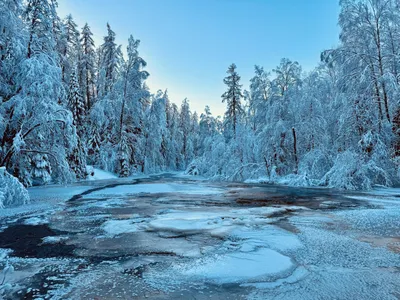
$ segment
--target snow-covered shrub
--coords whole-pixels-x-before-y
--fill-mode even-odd
[[[86,173],[89,175],[87,176],[91,176],[93,177],[95,173],[93,166],[87,165],[86,168]]]
[[[332,162],[327,153],[319,149],[313,149],[313,150],[304,155],[304,157],[300,160],[299,167],[299,174],[306,174],[308,178],[312,179],[319,180],[327,173],[332,165]]]
[[[24,187],[18,180],[18,179],[9,174],[4,167],[0,167],[0,208],[4,208],[6,206],[10,206],[27,204],[30,200],[29,195],[27,191]]]
[[[370,189],[376,184],[386,185],[387,186],[391,185],[390,177],[386,171],[377,165],[375,161],[371,159],[366,161],[361,155],[349,150],[347,150],[337,156],[333,166],[322,179],[321,183],[330,187],[352,190],[357,190],[361,189],[365,190]]]
[[[275,183],[281,184],[283,185],[294,186],[303,187],[312,185],[312,184],[307,175],[308,174],[291,174],[284,176],[277,179]]]
[[[200,173],[196,165],[192,163],[193,164],[190,164],[185,173],[189,175],[198,176]]]
[[[34,181],[33,184],[35,185],[39,185],[48,183],[51,179],[51,174],[52,172],[50,164],[48,158],[48,156],[44,154],[36,154],[32,157],[31,161],[32,165],[31,174]]]

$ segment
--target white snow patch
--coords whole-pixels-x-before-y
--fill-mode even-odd
[[[96,168],[94,168],[91,166],[87,166],[87,168],[89,175],[87,179],[90,180],[102,180],[117,179],[118,177],[113,173]]]
[[[69,237],[65,236],[49,236],[42,238],[43,244],[54,244],[61,243],[69,239]]]
[[[357,200],[366,201],[371,203],[375,203],[385,205],[400,205],[400,203],[399,198],[390,195],[386,197],[380,194],[374,195],[368,195],[366,194],[365,196],[361,195],[347,195],[344,197]]]
[[[126,233],[133,233],[145,229],[144,223],[146,219],[142,218],[134,218],[136,219],[118,220],[110,220],[103,223],[102,228],[109,236],[115,236]]]
[[[242,286],[249,287],[247,286],[255,287],[259,289],[273,289],[281,286],[285,284],[293,284],[301,280],[311,273],[308,270],[303,267],[298,267],[291,275],[286,278],[282,278],[272,282],[265,282],[251,283],[247,283],[240,285]]]
[[[260,228],[255,229],[244,227],[240,227],[234,230],[230,234],[230,238],[236,240],[242,240],[242,245],[240,249],[241,251],[246,252],[254,251],[256,249],[260,247],[267,247],[279,251],[283,251],[297,249],[303,246],[300,241],[296,235],[287,231],[271,225],[267,225]]]
[[[252,252],[236,252],[223,255],[217,255],[211,258],[204,260],[198,260],[196,264],[182,273],[188,276],[202,277],[220,283],[234,283],[247,282],[253,280],[258,280],[263,278],[277,275],[294,267],[294,266],[290,258],[276,251],[266,248],[262,248]]]
[[[30,217],[32,218],[25,219],[24,222],[25,225],[30,225],[35,226],[40,225],[47,224],[49,223],[47,219],[48,218],[40,217]]]

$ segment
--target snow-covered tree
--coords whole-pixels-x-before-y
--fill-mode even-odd
[[[58,105],[58,101],[64,94],[61,78],[61,70],[57,63],[57,56],[53,32],[52,22],[55,18],[51,3],[43,0],[29,0],[24,13],[28,33],[27,37],[25,57],[14,68],[15,75],[13,78],[16,89],[14,95],[1,105],[1,115],[5,118],[6,128],[3,134],[2,141],[3,145],[0,160],[0,165],[4,166],[24,183],[32,182],[32,172],[36,167],[34,157],[38,154],[47,156],[52,166],[54,179],[65,180],[70,178],[69,169],[66,159],[66,152],[76,141],[76,137],[73,133],[72,117],[70,113]]]
[[[75,174],[78,179],[86,178],[87,174],[86,169],[86,154],[85,143],[83,142],[85,135],[85,127],[84,125],[86,116],[84,99],[80,93],[79,83],[75,71],[72,71],[70,80],[68,100],[70,110],[72,111],[73,117],[73,122],[75,126],[77,133],[77,145],[69,156],[70,165]]]
[[[80,86],[84,95],[86,112],[90,110],[94,103],[95,91],[95,83],[96,73],[95,69],[96,59],[95,46],[93,38],[93,34],[88,24],[86,23],[82,30],[81,37],[80,41],[82,49],[82,53],[79,64],[79,70]]]
[[[62,72],[62,77],[66,87],[68,87],[70,77],[73,72],[76,72],[75,68],[79,61],[82,54],[80,42],[80,35],[77,24],[75,22],[71,14],[69,14],[65,19],[62,24],[62,31],[61,38],[63,41],[63,48],[61,54],[62,58],[61,62]]]
[[[185,162],[185,166],[193,157],[193,145],[191,139],[191,133],[192,128],[191,123],[191,114],[189,105],[189,101],[186,99],[184,99],[181,106],[180,115],[179,126],[182,136],[182,148],[181,152]]]
[[[121,176],[126,176],[126,169],[130,162],[134,165],[136,169],[141,165],[143,159],[140,150],[144,143],[143,129],[144,113],[144,108],[143,104],[145,99],[149,97],[149,93],[144,85],[144,82],[150,74],[142,69],[146,66],[146,62],[139,56],[138,49],[140,41],[130,36],[128,43],[127,52],[128,58],[122,69],[121,74],[120,85],[121,89],[120,93],[122,97],[119,117],[118,140],[120,144],[119,148],[120,156],[128,158],[124,165],[119,169],[122,171]],[[128,149],[128,143],[132,149]]]
[[[264,71],[263,67],[259,66],[255,66],[255,73],[254,77],[250,81],[250,90],[247,96],[247,99],[249,103],[249,120],[251,128],[255,131],[259,130],[262,125],[266,120],[267,102],[270,95],[271,84],[268,77],[269,73]]]
[[[227,85],[228,89],[222,96],[222,102],[226,102],[227,106],[227,110],[225,114],[225,132],[227,137],[232,137],[236,138],[236,136],[238,125],[244,112],[242,107],[241,100],[243,97],[240,81],[240,77],[235,69],[237,68],[235,64],[231,64],[227,70],[228,76],[224,79],[224,83]]]
[[[73,115],[74,123],[77,129],[78,135],[82,137],[84,133],[83,132],[86,113],[85,111],[86,109],[83,97],[82,97],[77,76],[76,71],[72,71],[70,78],[69,90],[68,99],[68,105]]]
[[[98,86],[98,93],[103,96],[112,91],[112,89],[118,78],[118,75],[121,64],[122,56],[121,48],[115,42],[116,34],[111,28],[109,24],[107,24],[107,29],[108,33],[104,38],[104,43],[100,47],[100,57],[99,74],[100,78],[99,79],[102,85]]]

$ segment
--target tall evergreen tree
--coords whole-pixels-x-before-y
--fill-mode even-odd
[[[77,144],[70,155],[69,158],[71,168],[75,173],[77,178],[80,179],[86,178],[87,174],[86,169],[86,150],[84,146],[85,144],[83,141],[85,134],[84,129],[85,115],[86,117],[84,101],[82,95],[81,95],[77,76],[76,75],[76,71],[72,71],[70,80],[68,100],[69,106],[73,114],[73,122],[75,126],[77,133]]]
[[[249,120],[251,127],[253,131],[257,131],[262,128],[262,124],[266,121],[266,109],[267,101],[269,97],[271,86],[268,76],[269,76],[268,72],[264,71],[263,67],[255,65],[255,73],[254,77],[250,81],[250,91],[248,96],[249,108]]]
[[[189,101],[186,99],[184,99],[181,106],[179,122],[179,127],[182,134],[182,148],[181,152],[186,165],[192,157],[193,149],[193,145],[191,145],[190,135],[191,133],[191,114],[189,105]]]
[[[118,135],[117,139],[120,145],[120,176],[126,176],[126,168],[129,168],[129,163],[140,164],[141,158],[139,147],[143,144],[142,140],[143,125],[140,121],[144,119],[143,112],[143,99],[148,98],[149,94],[147,90],[144,86],[144,81],[149,76],[148,72],[142,69],[148,64],[139,56],[138,48],[140,41],[130,36],[128,43],[127,52],[128,59],[121,69],[120,87],[121,89],[120,93],[122,97],[119,118],[119,122]],[[132,150],[127,153],[128,149],[127,142],[132,146]]]
[[[243,113],[244,113],[241,103],[241,99],[243,98],[240,81],[240,77],[235,69],[237,68],[235,64],[231,64],[227,71],[228,75],[224,80],[224,83],[227,85],[228,89],[222,96],[222,102],[226,102],[227,106],[227,110],[225,114],[225,130],[227,131],[227,135],[230,136],[230,131],[234,132],[233,133],[233,137],[236,138],[237,128]]]
[[[122,55],[121,48],[115,42],[115,32],[111,28],[109,24],[107,24],[107,36],[104,37],[104,42],[100,48],[100,70],[99,70],[101,78],[100,79],[103,84],[100,88],[100,94],[103,96],[112,91],[112,89],[118,77],[119,67],[120,69]]]
[[[84,134],[84,130],[85,114],[86,116],[84,101],[83,97],[82,97],[77,76],[76,71],[72,71],[70,78],[68,101],[69,107],[73,115],[74,123],[77,129],[78,135],[82,138]]]
[[[80,34],[78,30],[78,27],[70,13],[63,21],[62,26],[62,32],[61,36],[62,50],[61,54],[62,58],[62,65],[61,63],[62,71],[62,77],[66,87],[68,90],[69,82],[72,73],[75,67],[79,62],[81,55],[81,47],[79,42],[80,38]]]
[[[29,25],[29,39],[27,49],[27,57],[30,58],[35,54],[44,53],[50,54],[50,53],[54,54],[54,50],[55,42],[53,28],[53,20],[57,18],[54,14],[53,6],[46,0],[28,0],[26,8],[24,15],[26,21]]]
[[[80,41],[82,49],[82,53],[81,58],[79,64],[79,74],[80,84],[84,97],[86,110],[89,111],[93,105],[95,94],[95,82],[96,74],[95,67],[96,61],[95,44],[93,38],[93,34],[88,24],[86,23],[82,30],[81,37]]]

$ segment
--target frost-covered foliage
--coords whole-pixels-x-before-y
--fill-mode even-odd
[[[53,166],[55,180],[64,180],[71,178],[66,156],[70,148],[76,141],[70,112],[60,105],[64,96],[64,90],[61,80],[61,70],[57,62],[58,56],[55,50],[55,38],[53,28],[55,17],[54,2],[42,1],[27,1],[25,6],[19,1],[14,1],[19,7],[24,18],[21,20],[18,15],[13,16],[20,21],[9,22],[8,26],[22,26],[25,30],[14,33],[23,43],[24,49],[18,53],[13,50],[14,44],[6,45],[6,50],[14,51],[12,56],[5,55],[1,58],[8,62],[15,62],[12,66],[13,74],[9,81],[15,87],[6,94],[0,106],[4,127],[0,131],[1,146],[0,159],[0,165],[5,166],[10,173],[19,178],[24,184],[29,185],[35,180],[38,173],[45,183],[48,179],[43,172],[38,172],[38,154]]]
[[[18,180],[18,179],[9,174],[4,167],[0,167],[0,208],[11,206],[22,205],[29,203],[30,199],[27,191],[24,187]]]
[[[226,140],[226,127],[211,135],[206,131],[210,118],[206,112],[200,120],[200,154],[191,165],[191,169],[198,169],[201,174],[215,179],[232,180],[257,180],[294,185],[316,185],[350,189],[368,189],[376,185],[391,185],[399,183],[400,127],[399,89],[400,83],[400,21],[399,1],[342,0],[339,21],[342,30],[340,36],[341,43],[338,48],[322,52],[320,65],[309,74],[302,74],[300,64],[284,58],[272,72],[274,80],[269,80],[269,73],[259,66],[255,66],[255,75],[250,81],[250,91],[244,91],[245,113],[238,126],[237,139]],[[232,115],[232,104],[228,103],[225,124]],[[223,97],[231,93],[229,88]]]

